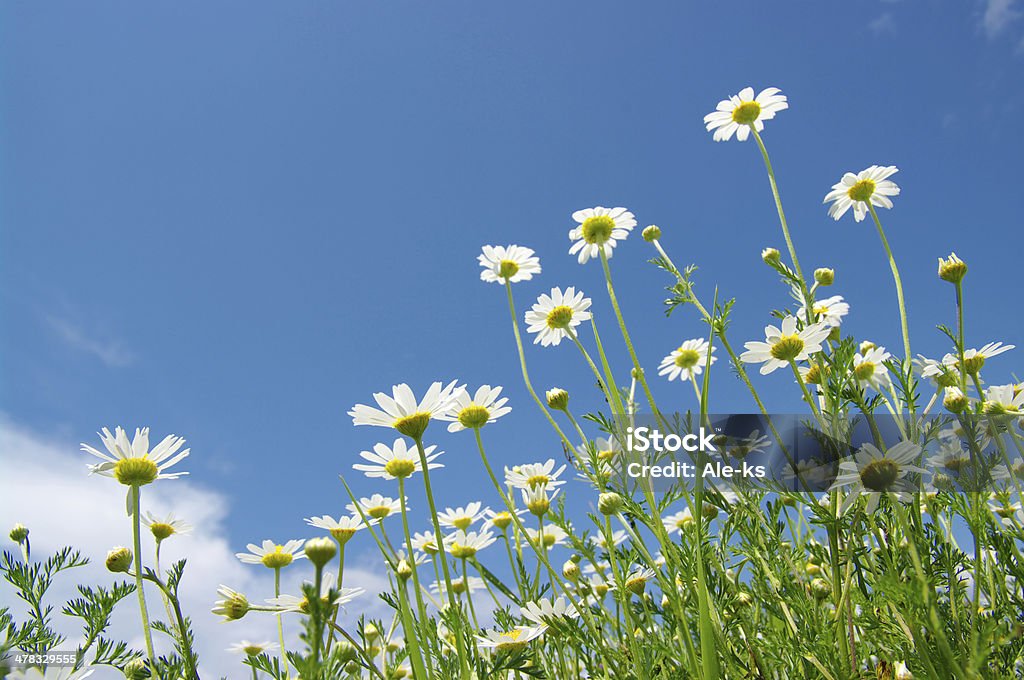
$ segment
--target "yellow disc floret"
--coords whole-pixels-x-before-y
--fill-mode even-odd
[[[129,486],[141,486],[153,482],[159,474],[158,466],[153,461],[146,457],[123,458],[114,465],[114,476],[121,484]]]

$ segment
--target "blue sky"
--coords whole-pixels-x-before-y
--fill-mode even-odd
[[[738,298],[731,335],[736,345],[761,337],[770,310],[788,303],[786,292],[758,259],[762,246],[783,246],[761,161],[752,143],[713,143],[700,118],[745,85],[781,87],[792,103],[765,130],[803,266],[836,268],[835,291],[854,307],[845,329],[895,349],[901,343],[891,278],[871,224],[829,220],[820,200],[842,173],[875,164],[897,164],[903,194],[882,218],[904,274],[914,351],[936,356],[948,351],[934,325],[954,322],[951,288],[935,278],[936,258],[954,249],[970,263],[966,318],[970,346],[996,339],[1024,346],[1024,335],[1009,292],[1017,287],[1024,66],[1024,8],[1012,0],[947,4],[940,11],[912,2],[816,3],[436,3],[3,3],[0,12],[0,276],[0,408],[11,423],[72,442],[93,441],[100,426],[145,426],[186,436],[194,451],[186,465],[198,482],[229,494],[231,543],[309,535],[300,518],[342,511],[345,500],[336,476],[386,433],[352,426],[346,410],[400,381],[421,392],[435,378],[505,385],[514,413],[486,432],[498,464],[546,459],[559,451],[521,384],[502,289],[479,282],[475,258],[482,244],[520,243],[538,250],[544,276],[516,287],[520,315],[549,287],[575,285],[588,292],[623,373],[627,367],[596,263],[581,267],[567,253],[572,211],[594,205],[623,205],[665,230],[664,244],[679,264],[697,263],[700,292]],[[706,333],[690,309],[666,320],[660,310],[665,277],[645,262],[653,253],[635,234],[611,261],[629,323],[648,368],[684,339]],[[447,469],[435,477],[445,503],[458,506],[480,496],[484,478],[469,436],[449,435],[436,425],[429,432],[446,453]],[[581,409],[598,401],[585,367],[570,346],[527,349],[535,384],[568,386]],[[750,411],[750,398],[721,362],[714,368],[713,410]],[[793,381],[779,374],[757,381],[778,412],[797,407]],[[689,389],[655,381],[662,403],[688,408]],[[1002,356],[990,381],[1007,381],[1014,366],[1013,354]],[[349,474],[358,491],[394,491]]]

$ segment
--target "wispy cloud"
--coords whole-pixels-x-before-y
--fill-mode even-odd
[[[114,578],[103,566],[106,552],[116,545],[131,545],[131,531],[124,504],[125,489],[112,479],[87,475],[85,465],[89,456],[78,452],[77,443],[50,439],[7,420],[0,413],[0,445],[7,473],[0,476],[0,525],[5,531],[17,521],[30,528],[33,556],[40,557],[71,543],[90,559],[90,565],[63,574],[54,582],[49,599],[59,613],[62,603],[76,595],[74,583],[109,585]],[[210,612],[220,583],[244,593],[255,603],[273,595],[273,578],[270,570],[241,564],[233,555],[243,547],[230,541],[225,525],[230,500],[224,495],[184,480],[147,486],[142,498],[143,510],[161,515],[171,511],[196,527],[192,535],[170,538],[163,547],[161,556],[164,567],[181,558],[188,558],[182,589],[183,608],[192,619],[204,677],[240,677],[241,660],[224,651],[228,645],[241,639],[277,640],[274,617],[253,612],[240,620],[226,625]],[[339,621],[350,628],[360,612],[376,617],[386,616],[389,610],[375,595],[389,586],[377,560],[354,551],[345,572],[345,586],[363,586],[368,592],[351,604]],[[121,602],[107,637],[124,637],[137,649],[143,649],[134,597]],[[312,577],[308,562],[301,562],[283,573],[282,592],[297,594],[299,580]],[[21,619],[23,607],[6,583],[0,586],[0,606],[9,606]],[[69,636],[71,645],[80,638],[76,620],[56,615],[59,630]],[[286,620],[286,634],[295,641],[291,648],[298,648],[299,618]],[[163,619],[159,594],[148,590],[151,616]],[[267,539],[257,527],[246,527],[253,533],[240,542]],[[169,652],[165,638],[156,638],[159,653]],[[152,558],[152,544],[144,549],[148,559]],[[94,677],[114,677],[99,673]]]
[[[881,35],[885,34],[894,35],[896,32],[896,24],[892,14],[888,12],[885,12],[867,24],[869,28],[875,35]]]
[[[1021,17],[1022,13],[1017,7],[1017,0],[985,0],[985,8],[982,16],[981,25],[987,37],[991,39],[999,35],[1012,23]]]
[[[50,314],[45,314],[44,319],[46,323],[59,339],[74,350],[89,354],[97,358],[107,366],[113,368],[122,368],[131,365],[135,360],[135,355],[121,341],[112,338],[95,336],[89,333],[79,325],[65,318]]]

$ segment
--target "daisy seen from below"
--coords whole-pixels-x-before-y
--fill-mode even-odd
[[[480,277],[484,282],[505,284],[528,280],[535,274],[541,274],[541,266],[532,249],[516,245],[500,246],[484,245],[482,249],[482,253],[477,257],[482,269]]]
[[[489,531],[485,530],[478,532],[467,532],[462,529],[444,538],[447,552],[457,559],[466,559],[474,557],[478,552],[493,544],[496,540],[495,535]]]
[[[858,385],[862,388],[869,386],[880,392],[891,388],[891,380],[885,363],[892,357],[883,347],[873,347],[862,354],[859,352],[854,355],[853,364],[853,375]]]
[[[543,537],[537,529],[527,527],[526,532],[528,536],[533,543],[541,543],[547,549],[564,544],[568,537],[568,533],[556,525],[552,524],[546,524],[543,529]]]
[[[1024,411],[1024,392],[1021,385],[1008,384],[1006,385],[990,386],[985,391],[984,411],[991,415],[1000,415],[1004,414],[1019,415]]]
[[[706,361],[708,365],[715,363],[716,358],[713,354],[717,348],[711,347],[712,355],[708,363],[707,358],[709,344],[705,339],[698,338],[685,341],[676,349],[663,359],[659,366],[658,375],[666,376],[669,381],[677,379],[685,381],[702,374]]]
[[[823,203],[832,203],[827,213],[837,222],[852,207],[856,222],[863,221],[872,206],[882,207],[890,209],[894,206],[890,198],[899,194],[901,188],[888,178],[898,172],[897,166],[883,166],[873,165],[856,174],[847,172],[825,197]]]
[[[479,647],[492,650],[497,653],[510,652],[517,652],[525,649],[529,642],[538,638],[543,634],[545,628],[538,626],[517,626],[507,631],[492,630],[484,631],[482,635],[475,636]]]
[[[514,521],[512,513],[507,510],[494,511],[487,507],[484,511],[487,518],[485,524],[504,532]],[[517,508],[514,512],[516,517],[521,517],[525,511]]]
[[[382,478],[387,480],[407,478],[415,472],[421,471],[421,464],[417,449],[410,449],[405,440],[397,437],[392,446],[382,443],[378,443],[373,446],[373,451],[363,451],[358,455],[369,463],[353,464],[353,469],[363,472],[368,478]],[[424,452],[429,469],[442,468],[444,464],[432,462],[444,452],[433,453],[437,447],[432,445],[425,447]]]
[[[849,304],[845,302],[843,297],[838,295],[814,302],[812,309],[815,320],[831,327],[837,327],[841,325],[843,319],[849,312],[850,308]],[[798,319],[807,319],[806,305],[801,305],[796,314]],[[793,294],[798,300],[802,300],[802,294],[797,291]]]
[[[243,654],[247,656],[257,656],[264,653],[276,650],[278,646],[276,643],[268,642],[253,642],[246,640],[242,640],[237,643],[233,644],[227,648],[228,652]]]
[[[166,517],[160,518],[148,511],[144,513],[142,522],[150,531],[157,541],[161,541],[173,535],[188,535],[193,531],[193,526],[175,517],[173,513],[169,513]]]
[[[520,608],[521,616],[536,625],[546,628],[553,623],[559,621],[579,619],[580,613],[574,605],[569,603],[562,595],[554,599],[542,598],[536,601],[528,602]]]
[[[551,289],[550,293],[542,294],[525,316],[528,332],[535,334],[534,344],[540,344],[544,347],[558,345],[566,337],[575,337],[574,329],[582,322],[591,319],[592,315],[589,309],[592,303],[591,299],[585,297],[582,291],[578,292],[572,286],[563,291],[557,287]]]
[[[611,258],[617,241],[626,239],[637,223],[634,215],[625,208],[619,207],[609,209],[601,206],[575,211],[571,217],[579,224],[569,231],[569,239],[574,242],[568,254],[576,255],[579,263],[584,264],[592,258],[598,258],[602,251],[607,258]]]
[[[993,357],[1014,349],[1015,345],[1005,345],[1001,342],[991,342],[978,349],[971,348],[964,351],[964,369],[970,375],[975,375],[984,367],[986,360]],[[957,355],[950,353],[943,358],[943,363],[948,363],[959,368],[959,359]]]
[[[335,574],[326,571],[322,574],[320,593],[321,599],[329,606],[340,606],[348,603],[365,592],[364,588],[339,588],[334,601],[328,601],[330,591],[335,585]],[[308,610],[308,601],[306,597],[299,597],[285,594],[264,600],[266,604],[280,608],[281,612],[304,613]]]
[[[359,510],[361,507],[363,513],[373,519],[380,520],[401,511],[401,500],[388,497],[375,493],[369,497],[359,498],[359,509],[352,503],[346,504],[346,509],[353,515],[359,515]]]
[[[622,587],[629,592],[635,595],[642,596],[649,581],[656,578],[656,573],[651,569],[647,567],[634,567],[632,571],[627,574],[623,581]]]
[[[451,580],[452,588],[452,592],[457,595],[468,594],[486,589],[486,584],[482,578],[473,576],[456,578]],[[446,584],[442,581],[435,581],[430,588],[431,592],[437,595],[447,594]]]
[[[906,502],[910,497],[911,485],[904,478],[911,473],[924,474],[924,470],[915,464],[921,452],[921,447],[913,442],[902,441],[887,449],[884,453],[873,444],[865,443],[854,455],[852,460],[846,460],[840,463],[839,473],[830,490],[846,490],[848,494],[843,503],[839,513],[844,514],[864,493],[869,497],[866,512],[870,514],[876,511],[882,495],[887,494],[895,496],[901,501]]]
[[[527,489],[538,487],[555,487],[563,485],[566,481],[558,479],[565,469],[565,463],[555,470],[555,459],[549,459],[543,463],[532,463],[515,466],[511,468],[505,468],[505,484],[514,488]]]
[[[290,540],[283,544],[278,544],[268,539],[263,541],[261,545],[247,544],[248,553],[236,553],[236,557],[243,563],[252,564],[260,564],[273,569],[279,569],[289,565],[296,559],[301,559],[305,557],[305,552],[301,550],[304,540],[300,539]]]
[[[822,351],[822,343],[830,333],[829,327],[821,323],[811,324],[798,331],[796,317],[788,316],[782,320],[781,329],[773,325],[768,325],[765,330],[766,340],[762,342],[745,342],[746,351],[739,358],[745,363],[761,363],[760,374],[766,375],[793,362],[806,360],[813,354]]]
[[[667,516],[662,517],[662,522],[667,534],[678,533],[682,536],[682,531],[692,524],[693,520],[692,512],[688,507],[683,510]]]
[[[319,517],[306,518],[305,520],[308,525],[327,531],[338,543],[343,545],[349,541],[354,535],[358,531],[366,527],[361,517],[357,516],[345,516],[335,519],[327,515]]]
[[[460,390],[454,397],[447,412],[441,415],[440,419],[450,421],[448,432],[456,432],[466,429],[478,429],[489,423],[493,423],[499,418],[509,413],[512,409],[505,405],[509,399],[500,396],[502,390],[501,386],[492,387],[488,385],[481,385],[471,397],[467,390]]]
[[[443,511],[438,513],[438,520],[441,526],[450,527],[461,530],[466,530],[473,524],[487,515],[488,509],[481,510],[482,503],[478,501],[469,503],[464,507],[460,507],[453,509],[448,507]]]
[[[114,478],[122,484],[128,486],[142,486],[159,479],[175,479],[189,473],[185,472],[167,472],[168,469],[189,455],[190,449],[180,450],[185,442],[184,438],[168,435],[150,451],[149,444],[149,428],[137,428],[133,439],[129,441],[126,431],[118,426],[113,434],[105,427],[99,434],[106,452],[101,451],[85,443],[81,443],[81,450],[103,460],[102,463],[88,465],[90,473]]]
[[[437,540],[433,532],[428,530],[421,533],[415,533],[412,537],[412,548],[430,555],[436,554],[439,550]]]
[[[404,435],[416,440],[421,438],[431,419],[438,418],[448,410],[453,399],[465,386],[457,386],[457,381],[452,381],[446,385],[440,382],[433,382],[421,400],[417,400],[411,388],[405,383],[393,386],[391,396],[384,393],[374,393],[373,397],[380,409],[358,403],[348,413],[353,419],[353,425],[369,425],[392,428]]]
[[[755,96],[753,88],[747,86],[737,94],[719,102],[715,110],[704,117],[704,121],[707,131],[712,132],[714,141],[728,141],[735,135],[738,141],[744,141],[749,137],[752,126],[758,133],[764,129],[763,121],[772,119],[777,112],[788,108],[787,98],[778,88],[770,87],[763,90]]]

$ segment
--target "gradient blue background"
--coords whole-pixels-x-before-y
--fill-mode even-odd
[[[905,278],[914,350],[936,357],[949,350],[934,324],[954,322],[952,289],[935,277],[936,258],[954,249],[970,263],[966,316],[969,346],[995,340],[1024,344],[1019,312],[1021,118],[1024,111],[1022,28],[1011,2],[948,3],[939,9],[917,3],[574,3],[386,2],[218,3],[8,2],[0,6],[0,330],[1,410],[15,423],[90,443],[100,426],[146,426],[188,437],[193,478],[232,496],[232,542],[314,535],[299,518],[343,511],[342,471],[362,493],[395,491],[349,471],[358,451],[390,436],[383,430],[352,428],[347,409],[404,380],[420,393],[436,378],[505,385],[514,413],[484,432],[497,464],[558,458],[560,449],[522,387],[502,289],[479,281],[476,256],[482,243],[529,245],[542,257],[544,276],[516,287],[520,314],[550,286],[577,285],[591,295],[622,376],[628,368],[596,263],[581,267],[567,253],[571,211],[596,204],[625,206],[665,231],[664,243],[679,264],[695,262],[700,294],[738,298],[731,333],[736,345],[761,337],[770,310],[788,304],[788,295],[758,258],[762,246],[783,244],[760,157],[752,143],[713,143],[700,118],[745,85],[781,87],[792,103],[765,130],[803,267],[835,267],[835,291],[853,305],[844,329],[897,350],[901,345],[892,281],[872,225],[829,219],[821,199],[843,172],[876,164],[898,164],[902,196],[882,216]],[[660,308],[667,277],[646,263],[652,250],[635,233],[611,260],[633,335],[649,369],[682,340],[707,333],[689,308],[666,320]],[[469,435],[448,435],[436,424],[427,435],[449,453],[435,482],[448,505],[491,499]],[[569,386],[577,412],[599,401],[590,376],[572,346],[527,350],[537,388]],[[713,368],[712,411],[752,411],[751,398],[722,361]],[[756,382],[776,411],[799,406],[792,378],[780,372]],[[690,388],[653,379],[663,405],[691,407]],[[990,382],[1008,382],[1018,351],[992,362]]]

